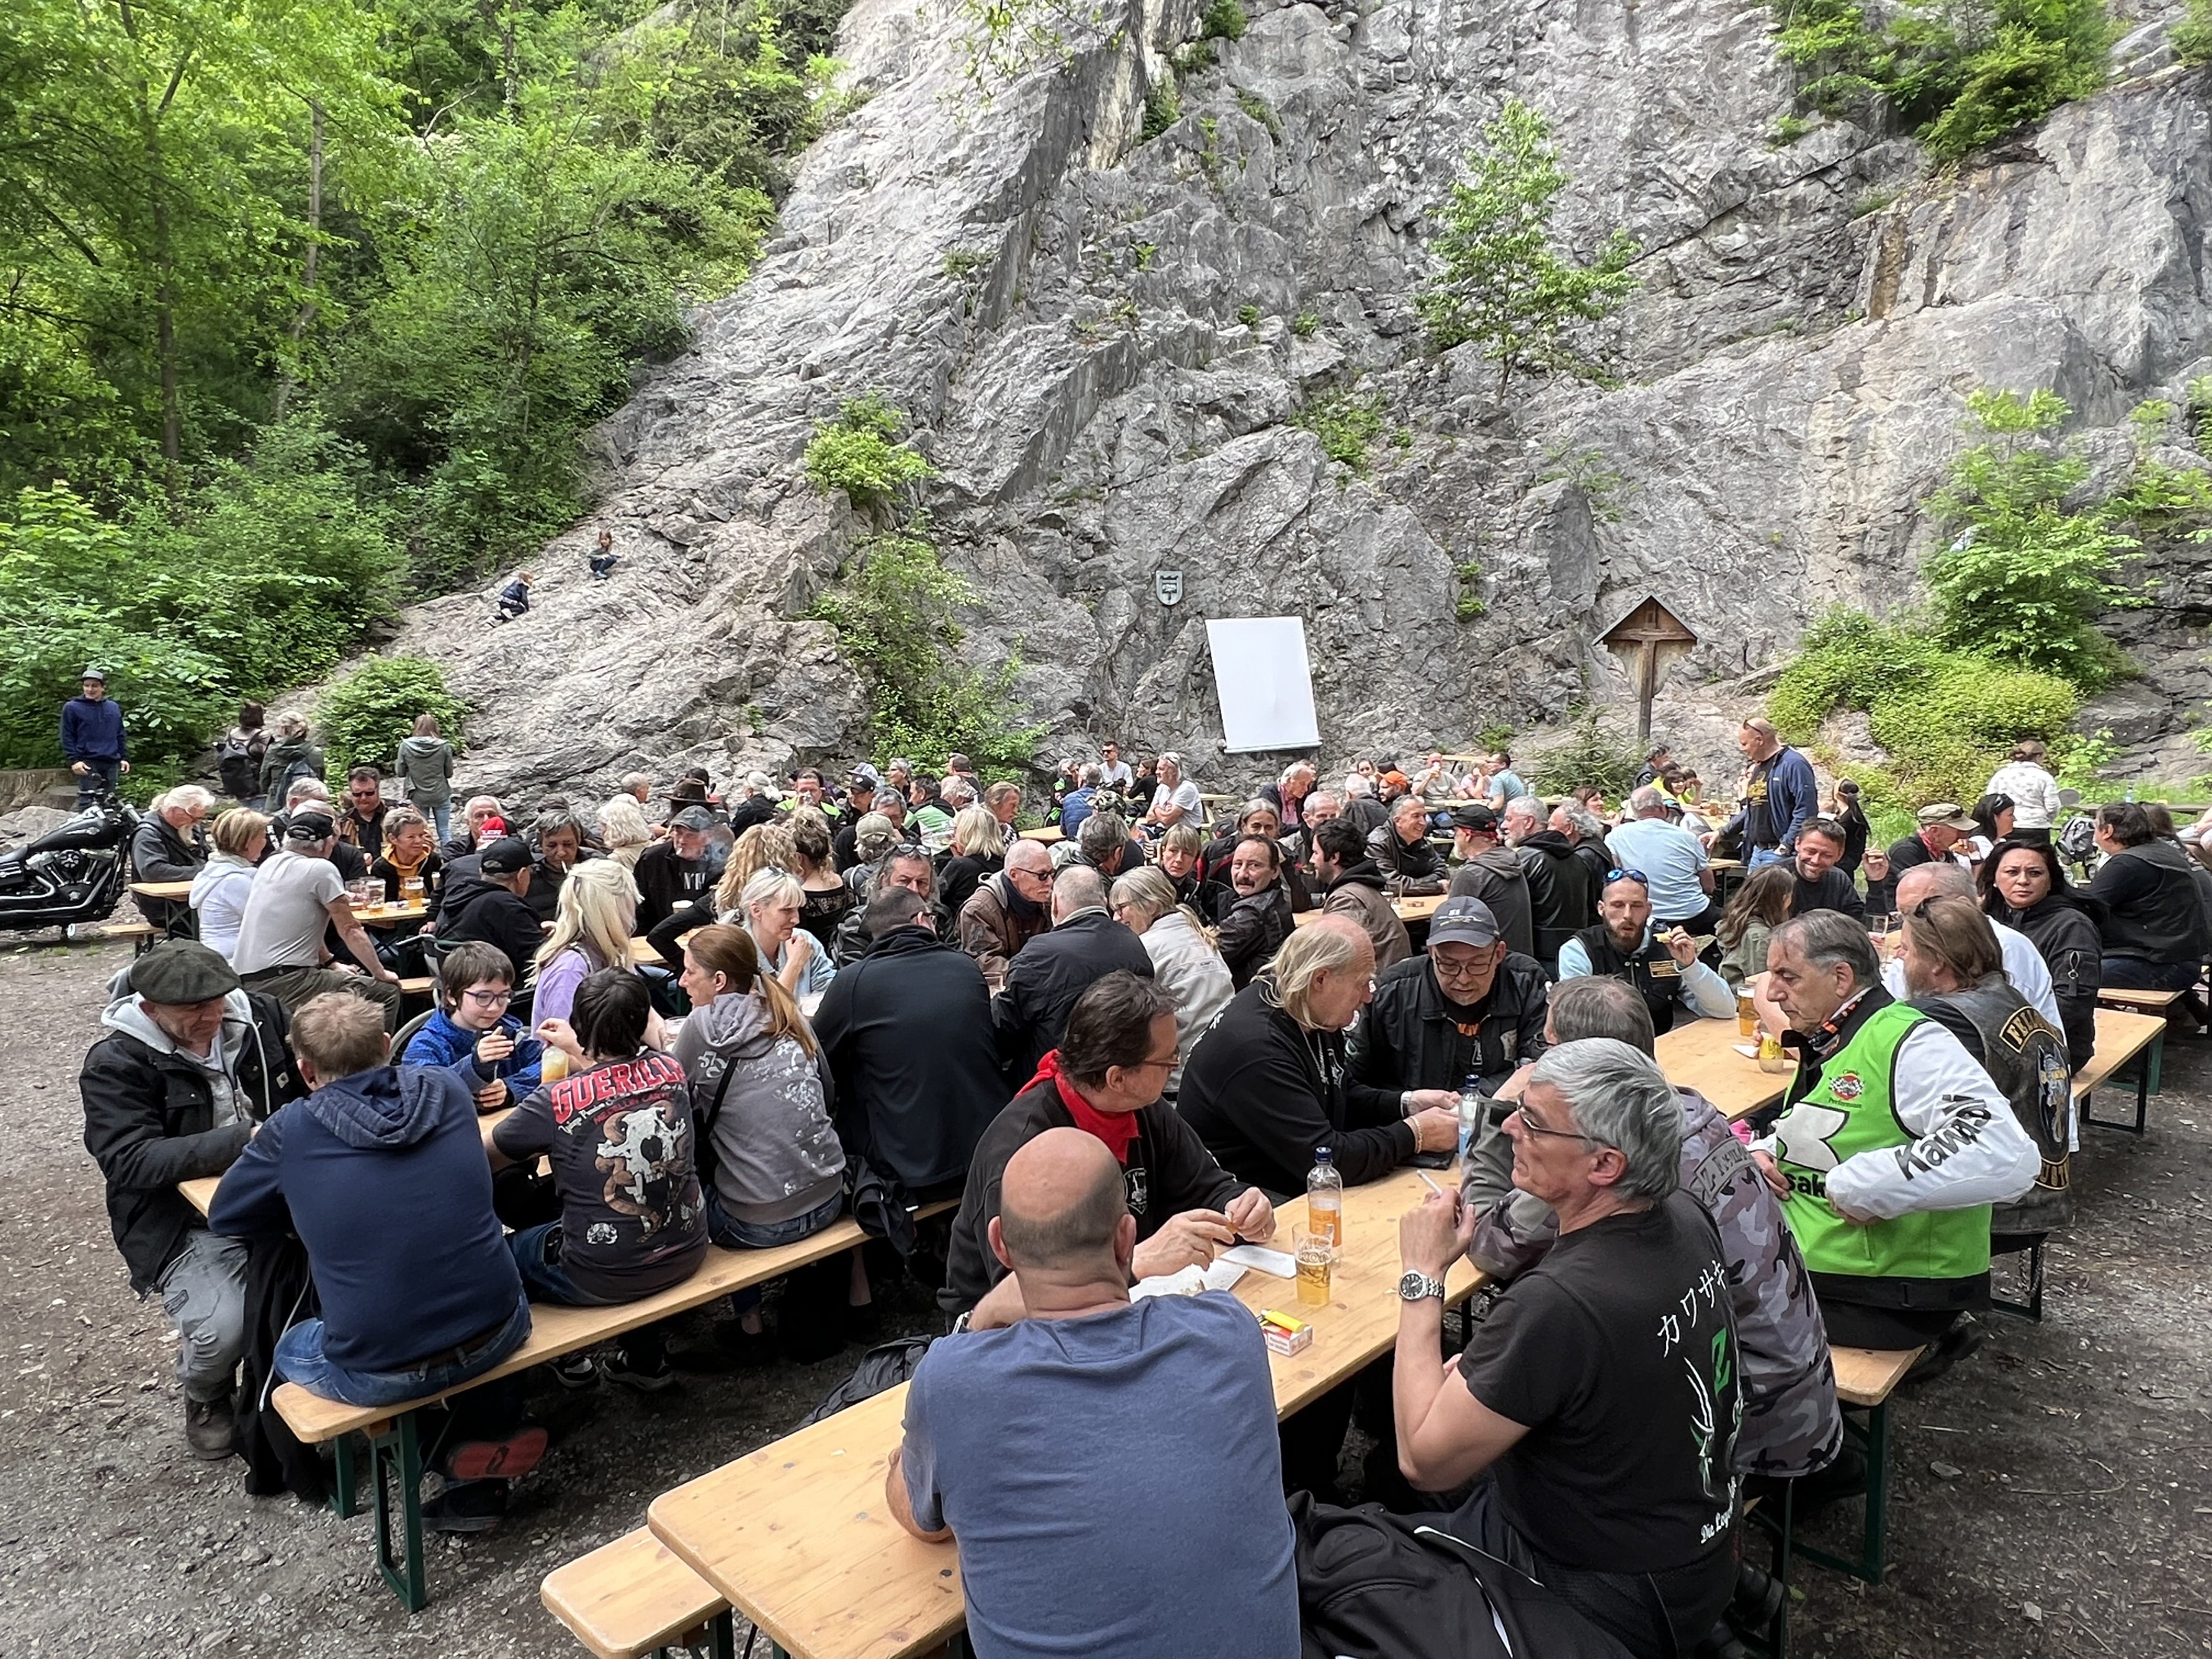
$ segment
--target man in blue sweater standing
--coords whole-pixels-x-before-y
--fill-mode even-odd
[[[1748,764],[1739,811],[1717,833],[1741,830],[1743,861],[1749,869],[1794,858],[1797,835],[1818,813],[1818,786],[1809,761],[1783,741],[1773,726],[1762,718],[1744,720],[1739,733],[1738,744]]]
[[[104,672],[95,666],[87,666],[82,677],[81,695],[63,704],[60,724],[60,745],[66,763],[77,780],[76,807],[81,810],[114,790],[119,775],[130,772],[123,714],[118,706],[106,698]]]

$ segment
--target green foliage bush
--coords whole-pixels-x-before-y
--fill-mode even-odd
[[[963,658],[957,608],[974,603],[974,592],[957,574],[945,569],[927,535],[911,530],[865,537],[839,574],[840,581],[818,599],[809,617],[836,627],[840,649],[868,681],[872,700],[872,738],[878,755],[939,757],[955,751],[965,753],[981,768],[1024,771],[1031,766],[1044,727],[1023,724],[1017,716],[1014,684],[1022,664],[1016,656],[987,674]]]
[[[2080,700],[2074,686],[2058,676],[1947,648],[1926,627],[1913,622],[1885,623],[1852,611],[1827,612],[1808,633],[1799,653],[1784,670],[1768,700],[1767,715],[1790,742],[1809,745],[1829,714],[1845,708],[1867,712],[1873,738],[1892,757],[1889,769],[1871,767],[1850,770],[1877,801],[1913,808],[1934,799],[1972,800],[2016,741],[2034,736],[2063,749]]]
[[[1534,782],[1541,793],[1564,794],[1583,786],[1595,786],[1612,800],[1627,794],[1644,763],[1641,745],[1614,726],[1604,712],[1593,704],[1571,711],[1574,717],[1565,741],[1534,757]]]
[[[1467,176],[1437,214],[1443,227],[1432,246],[1443,269],[1417,300],[1418,309],[1437,351],[1473,342],[1499,367],[1498,395],[1502,399],[1515,373],[1540,372],[1596,380],[1606,379],[1607,353],[1591,341],[1590,328],[1618,311],[1638,284],[1627,268],[1642,250],[1623,230],[1613,230],[1587,265],[1564,256],[1555,246],[1550,223],[1555,199],[1569,183],[1542,116],[1513,98],[1481,131],[1482,143],[1466,157]]]
[[[2088,95],[2103,84],[2114,29],[2102,0],[1999,0],[1972,8],[1951,0],[1907,0],[1882,22],[1870,21],[1863,0],[1789,0],[1776,6],[1784,19],[1778,45],[1784,58],[1814,75],[1802,89],[1804,98],[1827,114],[1867,117],[1885,102],[1939,159],[1954,160],[2074,99]]]
[[[836,418],[818,423],[805,451],[805,470],[808,479],[824,490],[842,490],[854,507],[866,509],[886,506],[909,485],[936,474],[927,459],[896,439],[906,423],[904,415],[872,393],[845,400]]]
[[[2169,38],[2178,57],[2183,63],[2194,65],[2212,63],[2212,0],[2188,0],[2183,19],[2172,27]]]
[[[1246,30],[1247,23],[1241,0],[1210,0],[1201,15],[1201,30],[1204,39],[1241,40]]]
[[[400,740],[411,733],[416,719],[425,713],[436,716],[446,740],[460,749],[467,710],[450,692],[436,663],[414,655],[373,659],[325,690],[316,703],[313,722],[326,756],[328,779],[335,791],[352,767],[370,764],[391,773]]]
[[[206,482],[175,504],[140,500],[119,517],[106,516],[64,485],[21,491],[11,522],[0,523],[0,611],[10,622],[10,650],[0,655],[0,766],[50,765],[58,756],[55,710],[88,661],[100,663],[125,714],[137,769],[183,762],[230,719],[239,698],[266,696],[298,678],[327,671],[388,611],[403,550],[368,483],[357,452],[301,418],[267,428],[249,459],[216,464]]]
[[[1382,428],[1381,398],[1340,392],[1322,398],[1295,414],[1293,422],[1315,434],[1326,453],[1334,460],[1363,475],[1368,471],[1368,447]]]
[[[1164,71],[1161,79],[1150,87],[1146,96],[1140,141],[1148,143],[1164,135],[1180,118],[1182,113],[1179,93],[1172,71]]]

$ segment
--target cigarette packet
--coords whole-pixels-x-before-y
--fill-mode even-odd
[[[1297,1353],[1312,1343],[1313,1331],[1310,1324],[1291,1316],[1274,1310],[1263,1310],[1258,1315],[1264,1341],[1272,1351],[1286,1355]]]

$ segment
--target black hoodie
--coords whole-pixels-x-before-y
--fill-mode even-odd
[[[441,947],[470,941],[482,941],[495,945],[507,955],[514,969],[514,985],[522,985],[545,935],[538,918],[525,899],[486,878],[479,869],[463,873],[457,870],[447,882],[437,936]]]
[[[1012,1094],[1000,1073],[989,993],[975,960],[921,926],[890,929],[830,982],[813,1024],[837,1087],[837,1128],[848,1151],[860,1152],[878,1169],[917,1190],[963,1178],[978,1140]]]

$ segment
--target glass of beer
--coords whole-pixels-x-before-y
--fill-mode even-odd
[[[542,1059],[540,1073],[542,1081],[548,1084],[557,1083],[568,1077],[569,1067],[568,1055],[564,1051],[549,1045],[544,1049]]]
[[[422,878],[419,875],[402,878],[400,893],[401,903],[409,906],[422,906],[425,902],[425,884]]]
[[[1294,1245],[1297,1267],[1297,1297],[1299,1304],[1317,1306],[1327,1305],[1331,1300],[1331,1274],[1337,1251],[1328,1235],[1299,1224],[1294,1231]]]
[[[1738,989],[1736,995],[1736,1010],[1740,1037],[1753,1038],[1758,1033],[1758,1014],[1753,992],[1747,984]]]

